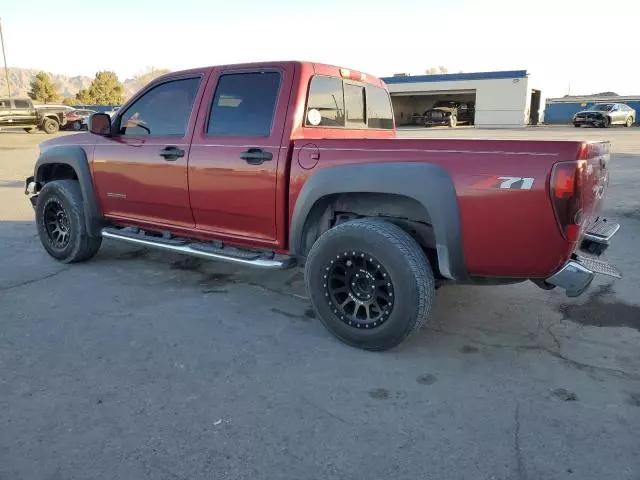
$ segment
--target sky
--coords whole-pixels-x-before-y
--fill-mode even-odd
[[[541,89],[546,97],[613,91],[622,95],[640,94],[640,65],[634,53],[639,40],[636,27],[640,12],[638,0],[391,0],[384,2],[377,0],[154,0],[90,0],[79,2],[40,0],[5,0],[0,3],[0,11],[8,66],[34,68],[60,74],[93,76],[99,70],[114,70],[122,80],[151,67],[175,70],[210,65],[273,60],[308,60],[344,66],[381,77],[400,72],[421,74],[430,67],[443,65],[451,72],[467,72],[505,70],[528,70],[532,87]]]

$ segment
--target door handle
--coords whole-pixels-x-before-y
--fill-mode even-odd
[[[163,157],[167,161],[174,161],[179,158],[184,157],[185,153],[184,150],[174,146],[168,146],[160,151],[159,155]]]
[[[271,161],[274,155],[270,152],[266,152],[259,148],[250,148],[239,156],[243,159],[248,163],[252,165],[259,165],[266,161]]]

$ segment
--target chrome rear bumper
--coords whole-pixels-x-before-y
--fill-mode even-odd
[[[546,282],[564,289],[568,297],[576,297],[582,294],[590,285],[595,275],[592,271],[588,269],[576,261],[572,260],[567,263],[556,273],[547,279]]]
[[[546,279],[546,283],[554,285],[564,289],[568,297],[576,297],[582,294],[590,285],[596,273],[617,278],[623,277],[616,267],[608,263],[592,257],[582,256],[576,255],[575,258],[566,263],[557,273]]]

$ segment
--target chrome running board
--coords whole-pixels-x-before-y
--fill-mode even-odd
[[[185,241],[184,243],[176,242],[168,242],[160,236],[156,242],[153,236],[149,236],[142,234],[133,234],[128,231],[120,233],[117,228],[104,228],[101,233],[103,238],[107,238],[156,249],[210,260],[227,262],[240,265],[273,270],[290,268],[295,265],[295,261],[292,257],[278,256],[273,255],[273,258],[262,258],[259,252],[252,255],[235,256],[231,254],[224,253],[225,248],[220,248],[210,247],[205,243],[201,243]],[[230,248],[227,250],[235,250]]]

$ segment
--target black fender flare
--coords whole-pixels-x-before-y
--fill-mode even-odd
[[[431,224],[434,231],[438,261],[440,272],[444,277],[461,282],[468,280],[468,274],[465,267],[463,253],[460,215],[455,187],[450,175],[445,169],[438,165],[426,163],[404,162],[351,164],[328,167],[313,173],[306,181],[296,201],[290,228],[290,249],[295,256],[302,253],[305,221],[316,202],[328,195],[347,193],[377,193],[401,195],[414,199],[424,207],[425,218],[417,219]]]
[[[49,164],[66,164],[73,168],[78,178],[83,198],[83,205],[85,213],[85,218],[87,230],[91,236],[100,236],[101,232],[101,219],[102,217],[93,183],[89,164],[86,152],[81,146],[66,146],[62,145],[50,148],[41,154],[37,160],[34,169],[34,178],[38,185],[43,185],[45,182],[43,178],[44,169],[42,167]]]

